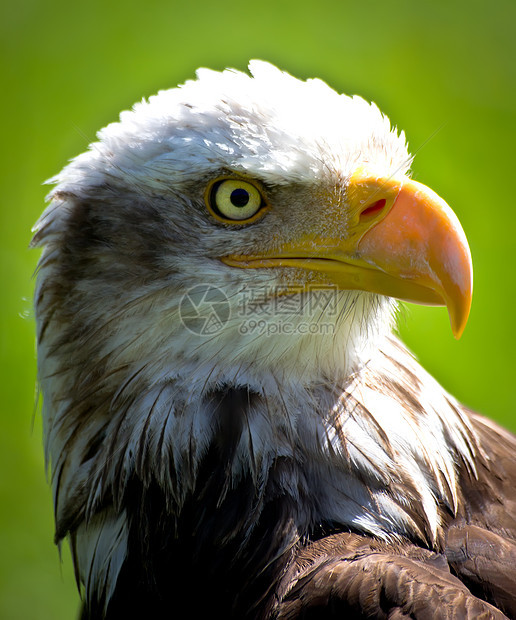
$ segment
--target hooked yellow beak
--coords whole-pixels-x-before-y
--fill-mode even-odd
[[[416,303],[447,306],[454,335],[458,339],[464,330],[470,310],[472,294],[472,264],[467,240],[458,219],[445,201],[429,188],[404,176],[386,178],[360,168],[351,178],[347,188],[348,206],[345,221],[341,213],[332,216],[328,234],[306,234],[283,245],[275,252],[256,255],[230,255],[222,259],[226,264],[242,268],[288,267],[309,270],[324,277],[342,290],[364,290]]]

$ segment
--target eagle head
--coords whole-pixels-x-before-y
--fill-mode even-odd
[[[150,98],[98,133],[100,139],[56,177],[51,205],[38,224],[35,242],[49,244],[53,231],[67,234],[66,245],[74,257],[67,266],[79,307],[72,310],[74,329],[98,330],[95,344],[105,355],[116,354],[119,365],[137,360],[182,356],[183,363],[199,367],[200,381],[223,361],[227,380],[245,371],[263,381],[271,373],[302,380],[348,374],[378,339],[392,328],[395,299],[448,306],[453,332],[458,337],[463,331],[469,311],[472,282],[470,252],[458,219],[440,197],[407,176],[410,162],[403,133],[399,135],[375,106],[358,97],[339,95],[320,80],[299,81],[267,63],[256,61],[249,64],[253,77],[234,71],[198,70],[198,79]],[[185,295],[192,291],[202,294],[203,286],[229,305],[223,328],[202,337],[185,328],[179,312]],[[290,315],[286,298],[297,297]]]
[[[429,188],[409,178],[410,157],[404,139],[373,104],[337,93],[320,80],[300,81],[266,63],[253,60],[249,75],[236,71],[198,70],[197,79],[143,101],[97,134],[99,139],[55,177],[49,205],[35,228],[34,245],[43,246],[36,291],[39,373],[43,395],[46,450],[52,473],[58,540],[70,536],[78,575],[89,610],[118,604],[117,589],[133,568],[141,573],[134,583],[157,589],[156,574],[168,574],[177,555],[192,563],[209,548],[228,570],[237,583],[252,554],[261,576],[298,541],[320,528],[347,528],[387,539],[405,537],[438,546],[444,505],[453,513],[458,502],[456,463],[472,463],[474,448],[470,427],[456,405],[391,336],[397,300],[447,306],[454,336],[462,334],[469,312],[472,284],[471,257],[462,228],[448,205]]]

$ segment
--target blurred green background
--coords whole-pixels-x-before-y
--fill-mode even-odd
[[[453,340],[445,309],[407,307],[401,318],[401,334],[429,370],[460,400],[516,430],[514,340],[516,207],[511,187],[515,177],[516,109],[515,1],[426,1],[262,0],[258,2],[180,2],[159,0],[112,2],[100,0],[78,3],[60,1],[23,0],[17,3],[5,2],[0,9],[1,148],[1,303],[0,560],[0,619],[68,619],[76,616],[77,600],[68,549],[64,549],[62,566],[52,540],[52,508],[43,468],[39,412],[34,419],[35,367],[31,297],[37,252],[28,250],[30,228],[42,210],[47,190],[41,183],[56,172],[73,156],[84,150],[97,131],[138,99],[191,78],[197,66],[245,68],[250,57],[265,58],[301,78],[319,76],[341,91],[375,100],[396,125],[405,129],[413,152],[417,150],[413,175],[445,197],[460,217],[471,245],[475,269],[475,292],[470,321],[460,342]]]

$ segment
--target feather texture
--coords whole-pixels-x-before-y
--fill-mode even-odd
[[[54,492],[57,542],[69,537],[84,602],[83,618],[166,617],[186,600],[193,618],[217,612],[227,618],[368,617],[498,618],[515,615],[515,438],[463,408],[430,377],[392,334],[396,305],[392,299],[362,291],[310,289],[310,273],[233,269],[219,261],[220,255],[276,247],[279,238],[308,230],[322,235],[330,226],[324,210],[347,210],[347,183],[356,166],[365,162],[390,174],[407,172],[410,160],[404,140],[372,104],[338,94],[317,79],[303,83],[265,63],[252,62],[253,78],[238,72],[199,71],[198,79],[144,101],[99,133],[99,141],[57,175],[49,206],[36,226],[34,245],[43,247],[35,297],[38,332],[39,379],[44,397],[45,446]],[[231,172],[262,184],[275,210],[252,226],[233,228],[213,221],[203,201],[208,182]],[[220,328],[204,334],[188,328],[182,310],[185,297],[197,286],[212,288],[226,312]],[[294,277],[303,291],[286,297],[282,292]]]

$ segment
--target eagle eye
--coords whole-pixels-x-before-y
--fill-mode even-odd
[[[226,223],[230,223],[245,224],[253,222],[261,216],[264,209],[267,205],[265,201],[261,190],[253,183],[235,178],[224,178],[213,181],[208,187],[205,196],[207,206],[211,214],[217,219]]]

